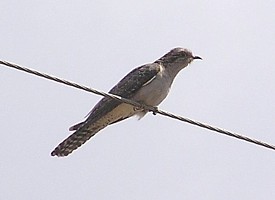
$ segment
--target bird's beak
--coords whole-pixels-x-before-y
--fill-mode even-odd
[[[201,59],[202,61],[202,58],[198,56],[193,56],[193,59]]]

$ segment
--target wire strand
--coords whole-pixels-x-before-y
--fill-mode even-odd
[[[159,114],[165,116],[191,124],[197,126],[225,135],[249,142],[249,143],[253,143],[270,149],[275,150],[275,146],[249,137],[245,136],[226,130],[193,120],[180,116],[161,110],[160,110],[156,107],[148,106],[116,95],[108,93],[103,92],[95,89],[80,85],[76,83],[59,78],[54,76],[39,72],[35,70],[17,65],[9,62],[3,61],[0,60],[0,64],[19,70],[38,76],[57,82],[73,87],[89,92],[99,95],[117,100],[124,103],[130,104],[137,107],[148,110],[154,114],[158,113]]]

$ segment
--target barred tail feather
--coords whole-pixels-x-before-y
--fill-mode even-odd
[[[94,126],[86,128],[87,127],[80,128],[80,129],[76,131],[61,143],[51,152],[51,156],[55,156],[62,157],[66,156],[73,152],[75,150],[82,145],[99,131],[105,127],[107,126],[100,126],[92,127]]]

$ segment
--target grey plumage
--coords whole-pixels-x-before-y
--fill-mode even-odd
[[[168,93],[172,83],[175,77],[180,70],[184,68],[195,59],[202,59],[197,56],[193,56],[189,50],[181,48],[175,48],[153,63],[141,66],[134,69],[129,73],[116,85],[109,91],[109,93],[133,100],[151,106],[157,106],[164,100]],[[131,105],[127,104],[105,97],[100,100],[90,112],[86,120],[71,127],[69,130],[75,132],[57,146],[51,154],[53,156],[66,156],[83,144],[98,132],[107,126],[132,116],[137,115],[143,117],[148,111],[138,109]]]

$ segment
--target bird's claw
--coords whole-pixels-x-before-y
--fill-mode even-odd
[[[152,111],[153,115],[156,115],[158,111],[158,107],[153,107],[154,109]]]

